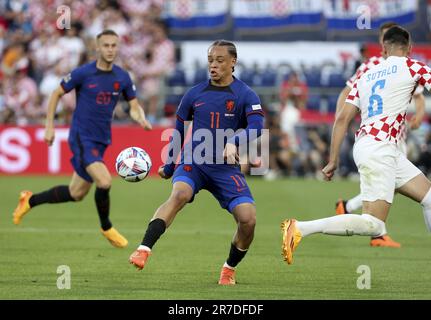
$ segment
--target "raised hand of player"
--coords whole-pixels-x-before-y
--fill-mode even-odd
[[[337,167],[336,163],[332,162],[329,162],[322,170],[323,175],[324,173],[324,179],[327,181],[331,181],[332,178]]]
[[[167,175],[166,175],[164,171],[164,165],[163,165],[159,167],[158,172],[159,176],[164,179],[168,179],[171,177]]]
[[[147,119],[144,119],[140,121],[139,124],[146,130],[150,130],[152,129],[152,125],[151,124]]]
[[[249,161],[249,163],[252,168],[257,168],[261,167],[262,163],[262,161],[260,157],[256,157],[256,158],[252,160],[251,158]]]
[[[46,127],[45,129],[44,140],[50,147],[53,143],[55,138],[55,132],[54,128],[50,127]]]
[[[146,130],[151,130],[152,126],[150,122],[146,119],[145,114],[142,108],[139,104],[136,98],[130,101],[129,100],[130,110],[130,117]]]
[[[231,143],[227,143],[224,150],[223,155],[225,159],[226,159],[228,164],[239,164],[239,156],[238,151],[236,145],[235,145]]]

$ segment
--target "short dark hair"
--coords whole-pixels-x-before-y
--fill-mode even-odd
[[[119,37],[117,33],[114,31],[110,29],[106,29],[102,31],[102,32],[97,35],[97,39],[99,39],[104,35],[112,35],[118,37]]]
[[[226,46],[229,54],[236,59],[237,59],[237,50],[235,45],[233,42],[225,40],[217,40],[215,41],[214,41],[210,47],[210,48],[216,46]],[[232,72],[234,72],[234,67],[232,67]]]
[[[398,24],[392,21],[387,22],[383,23],[382,23],[379,28],[380,35],[381,34],[382,34],[384,29],[389,29],[395,26],[398,26]]]
[[[237,58],[237,50],[235,45],[233,42],[225,40],[217,40],[212,43],[211,47],[216,46],[226,46],[229,53],[229,54],[235,58]]]
[[[403,46],[408,46],[410,43],[410,33],[406,30],[403,28],[399,26],[394,26],[389,29],[385,34],[383,38],[383,42],[385,43],[386,42],[390,44],[397,44]]]

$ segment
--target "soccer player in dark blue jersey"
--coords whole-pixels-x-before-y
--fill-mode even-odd
[[[60,85],[52,94],[49,101],[46,122],[45,140],[48,145],[52,145],[55,137],[54,118],[59,99],[66,93],[74,89],[76,93],[76,108],[74,112],[68,140],[70,148],[73,154],[71,161],[74,171],[70,184],[54,187],[46,191],[36,194],[26,190],[21,192],[18,205],[13,214],[13,222],[18,225],[24,216],[33,207],[46,203],[58,203],[72,201],[80,201],[86,196],[94,182],[96,184],[95,201],[100,220],[102,234],[108,239],[113,246],[121,248],[127,246],[127,240],[113,227],[109,218],[111,177],[109,172],[103,161],[103,157],[106,149],[111,143],[111,125],[114,109],[121,94],[127,100],[130,106],[130,117],[146,129],[151,129],[151,125],[146,119],[143,110],[137,101],[135,87],[128,73],[114,63],[118,50],[118,36],[113,30],[105,30],[97,36],[97,45],[98,57],[96,61],[86,64],[75,69],[61,81]]]
[[[142,243],[128,260],[139,269],[143,268],[154,244],[171,224],[179,211],[188,203],[193,201],[194,197],[200,190],[205,189],[212,193],[222,207],[231,213],[237,224],[237,228],[232,241],[228,257],[222,268],[219,285],[235,285],[235,268],[245,255],[253,239],[256,220],[256,211],[253,198],[238,163],[238,148],[242,142],[246,143],[260,135],[262,131],[264,116],[259,98],[254,91],[241,81],[233,76],[234,67],[237,60],[237,52],[234,43],[222,40],[213,43],[208,50],[208,67],[210,74],[210,79],[195,86],[186,92],[177,110],[176,130],[181,138],[179,143],[182,148],[184,141],[184,122],[193,120],[193,131],[191,145],[193,158],[189,162],[184,151],[179,165],[175,167],[176,152],[172,150],[180,150],[179,145],[174,146],[177,139],[171,139],[172,161],[167,161],[159,170],[159,175],[167,179],[172,177],[173,188],[169,199],[158,208],[149,224]],[[222,140],[221,144],[215,143],[220,133],[229,130],[237,132]],[[215,139],[201,148],[203,141],[198,137],[206,134]],[[195,157],[196,153],[203,158]],[[203,152],[197,152],[198,148]]]

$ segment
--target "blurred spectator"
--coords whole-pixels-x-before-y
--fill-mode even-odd
[[[26,59],[24,45],[21,43],[15,43],[6,48],[3,57],[1,64],[1,68],[3,73],[7,75],[13,75],[16,69],[18,63]]]
[[[7,110],[8,118],[9,119],[13,118],[18,125],[35,124],[41,124],[44,115],[44,111],[40,105],[38,98],[37,86],[34,80],[27,76],[27,65],[17,66],[17,71],[14,75],[7,77],[4,84],[5,98],[5,106]]]
[[[416,163],[415,163],[422,172],[429,177],[431,174],[431,118],[429,118],[428,123],[424,123],[420,129],[416,131],[420,131],[423,127],[423,130],[425,130],[424,137],[423,141],[419,141],[419,145],[420,151],[418,159]],[[416,135],[418,134],[415,131]]]
[[[66,29],[66,34],[58,39],[58,46],[62,48],[63,52],[61,62],[68,72],[76,67],[81,64],[82,59],[84,55],[85,49],[84,41],[78,36],[81,29],[82,29],[82,24],[76,23],[72,24],[70,29]]]
[[[41,80],[45,72],[49,72],[59,62],[63,56],[63,48],[60,46],[59,41],[60,37],[59,33],[52,24],[46,22],[44,28],[41,32],[38,37],[31,41],[30,46],[30,55],[34,69],[35,80],[39,83]]]
[[[41,105],[43,106],[43,110],[46,111],[47,109],[49,98],[52,93],[58,86],[61,81],[62,77],[70,71],[66,68],[64,64],[57,64],[53,70],[46,73],[39,86],[39,91],[41,94]],[[70,124],[72,119],[72,115],[75,108],[75,92],[64,95],[61,99],[58,105],[57,110],[57,118],[61,124]]]
[[[300,112],[296,106],[289,99],[286,103],[281,105],[280,120],[280,127],[283,134],[287,135],[289,142],[289,146],[295,153],[298,149],[298,146],[296,134],[296,128],[299,124],[300,118],[301,117]]]
[[[142,73],[138,75],[142,81],[141,84],[141,90],[148,108],[146,114],[149,121],[155,121],[157,116],[158,108],[161,97],[164,95],[164,86],[165,78],[174,70],[175,64],[175,47],[173,42],[167,38],[166,29],[163,23],[159,22],[154,24],[152,30],[152,41],[148,46],[144,62],[143,61]]]
[[[308,154],[306,156],[306,160],[304,161],[309,167],[307,171],[313,176],[317,178],[321,177],[321,170],[323,166],[329,155],[330,135],[327,125],[320,125],[317,127],[313,127],[308,130],[308,139],[312,147]]]
[[[357,72],[355,71],[360,67],[362,63],[366,62],[367,59],[368,61],[368,54],[366,45],[362,45],[360,49],[360,56],[355,62],[353,72]]]
[[[157,18],[161,16],[164,0],[120,0],[119,2],[121,7],[124,11],[126,13],[130,16],[135,16],[144,17],[148,18],[153,19]]]
[[[305,109],[308,97],[308,88],[306,84],[300,80],[298,74],[295,72],[291,72],[287,80],[283,81],[280,88],[280,101],[284,104],[289,99],[291,100],[295,107],[301,110]]]
[[[352,150],[355,140],[355,135],[356,131],[359,126],[358,121],[353,121],[349,126],[349,128],[346,137],[345,137],[341,146],[339,166],[338,174],[342,177],[347,177],[351,174],[357,172],[357,168],[354,161],[353,156]]]
[[[21,38],[21,41],[27,41],[31,38],[32,32],[32,25],[31,20],[29,14],[29,0],[5,0],[4,10],[4,17],[7,23],[8,29],[13,32],[13,37]]]

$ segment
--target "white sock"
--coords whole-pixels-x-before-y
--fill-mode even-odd
[[[226,263],[228,262],[225,262],[223,266],[224,267],[228,268],[232,270],[235,270],[235,267],[231,267],[231,266]]]
[[[422,200],[421,203],[421,204],[423,208],[423,212],[426,226],[427,226],[429,232],[430,231],[431,233],[431,189],[430,189]]]
[[[368,214],[357,215],[353,214],[354,215],[339,215],[327,218],[303,222],[298,221],[296,225],[303,236],[306,236],[315,233],[321,233],[333,235],[347,236],[356,235],[378,236],[382,235],[385,229],[385,225],[384,222]]]
[[[350,213],[361,208],[362,206],[362,199],[361,194],[359,194],[346,202],[346,209],[348,213]]]
[[[150,252],[151,252],[151,248],[148,247],[144,245],[139,245],[138,249],[136,250],[144,250]]]

